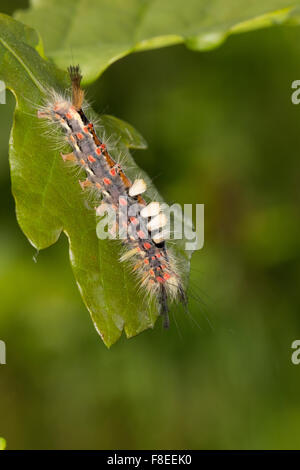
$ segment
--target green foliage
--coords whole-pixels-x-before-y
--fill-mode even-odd
[[[76,281],[83,299],[90,313],[95,326],[107,346],[113,344],[121,335],[123,327],[128,338],[135,335],[147,328],[152,327],[157,316],[156,306],[146,304],[136,292],[136,285],[128,268],[119,262],[120,250],[120,243],[109,240],[99,240],[96,235],[96,218],[94,208],[88,205],[76,178],[63,162],[57,149],[53,149],[53,141],[45,134],[42,121],[37,118],[37,106],[42,103],[47,88],[64,89],[68,84],[66,73],[60,71],[40,57],[36,49],[40,47],[40,41],[34,30],[4,15],[0,15],[0,55],[1,71],[0,76],[16,97],[16,108],[10,144],[10,160],[13,195],[15,199],[18,222],[31,244],[39,250],[47,247],[56,242],[63,231],[69,239],[70,258]],[[101,116],[100,123],[105,134],[116,138],[115,152],[121,154],[130,169],[130,174],[141,174],[148,179],[132,160],[128,148],[145,148],[145,141],[131,125],[111,116]]]
[[[4,438],[0,437],[0,450],[5,450],[6,446],[6,440]]]
[[[221,44],[230,34],[283,22],[291,15],[297,2],[288,0],[251,0],[228,1],[220,0],[186,0],[183,4],[182,0],[62,0],[43,1],[34,1],[28,10],[17,12],[16,18],[33,27],[42,34],[47,56],[52,58],[63,70],[72,60],[81,64],[86,81],[93,81],[111,64],[122,57],[136,51],[151,49],[182,43],[195,50],[208,50]]]

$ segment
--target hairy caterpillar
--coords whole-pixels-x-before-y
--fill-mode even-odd
[[[161,231],[166,222],[159,203],[154,201],[147,204],[140,194],[146,192],[146,184],[143,179],[137,179],[132,183],[126,175],[123,167],[112,158],[106,146],[97,136],[93,123],[89,121],[83,110],[84,92],[80,85],[82,78],[79,67],[70,66],[68,70],[72,87],[72,96],[70,100],[55,92],[50,93],[47,103],[38,110],[38,117],[50,121],[64,132],[68,142],[72,148],[72,152],[62,155],[63,160],[73,162],[83,168],[86,173],[86,180],[80,182],[82,188],[87,188],[95,190],[101,198],[101,202],[96,208],[96,213],[101,216],[108,207],[119,214],[120,206],[126,206],[128,217],[121,223],[127,228],[127,236],[122,241],[125,251],[119,262],[132,262],[133,270],[137,273],[141,287],[152,297],[156,299],[160,313],[164,318],[164,326],[168,328],[169,322],[168,314],[169,308],[169,301],[180,301],[185,305],[187,301],[181,278],[176,268]],[[114,228],[116,230],[120,222],[119,217]],[[139,211],[130,211],[137,206]]]

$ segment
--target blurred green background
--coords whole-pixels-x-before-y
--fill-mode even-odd
[[[179,309],[171,315],[172,327],[166,333],[158,320],[154,331],[148,331],[130,340],[123,338],[108,351],[95,330],[76,288],[69,263],[67,242],[64,235],[55,246],[37,255],[17,225],[10,187],[8,159],[8,142],[14,104],[13,96],[7,95],[7,105],[0,105],[0,338],[7,344],[7,365],[0,366],[0,435],[6,438],[9,449],[68,448],[164,449],[169,448],[207,449],[300,448],[300,367],[291,363],[291,341],[300,338],[300,263],[299,189],[300,107],[291,103],[291,83],[300,77],[300,29],[281,26],[230,37],[222,47],[207,53],[194,53],[180,46],[133,55],[113,65],[87,92],[97,112],[113,114],[133,124],[148,141],[149,150],[134,152],[134,159],[147,171],[166,200],[172,202],[205,204],[205,247],[192,258],[190,315]],[[18,1],[0,9],[9,13],[27,2]]]

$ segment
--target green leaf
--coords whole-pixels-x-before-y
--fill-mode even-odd
[[[299,2],[291,0],[225,0],[162,0],[35,0],[28,10],[16,12],[16,18],[40,31],[44,40],[47,56],[53,59],[58,66],[64,69],[70,62],[80,63],[87,83],[96,79],[110,64],[132,52],[163,47],[175,44],[183,43],[195,50],[208,50],[221,44],[230,34],[281,23],[287,20]]]
[[[6,446],[6,440],[4,438],[0,437],[0,450],[5,450]]]
[[[118,261],[120,253],[119,242],[110,240],[99,240],[96,235],[96,220],[95,211],[82,191],[74,174],[63,162],[57,149],[53,147],[53,141],[45,132],[43,120],[37,119],[37,108],[44,101],[46,90],[50,87],[64,91],[69,84],[67,74],[59,70],[52,64],[41,58],[37,51],[41,46],[38,35],[29,27],[21,24],[5,15],[0,15],[0,77],[16,97],[16,107],[10,142],[10,161],[13,193],[16,203],[16,209],[18,221],[23,231],[34,247],[41,250],[56,242],[63,230],[69,241],[71,263],[78,287],[96,328],[107,346],[113,344],[120,336],[124,327],[126,335],[130,337],[154,325],[157,315],[156,305],[146,304],[136,290],[136,282],[126,266]],[[101,116],[100,121],[101,129],[105,134],[116,138],[114,152],[123,154],[125,165],[131,166],[129,176],[138,172],[147,180],[147,176],[138,168],[130,155],[128,148],[145,148],[145,141],[130,125],[111,116]],[[189,262],[188,255],[182,251],[178,254],[184,261],[184,275],[188,274]]]

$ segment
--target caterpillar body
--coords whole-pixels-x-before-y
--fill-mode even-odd
[[[126,238],[122,240],[125,251],[119,262],[132,261],[133,269],[137,274],[141,285],[151,297],[156,299],[160,313],[164,319],[164,326],[169,327],[169,319],[168,314],[170,301],[180,301],[186,305],[187,300],[182,281],[171,253],[161,232],[161,228],[165,225],[166,221],[159,202],[153,201],[147,204],[141,195],[146,191],[146,184],[143,179],[137,179],[132,182],[126,175],[122,166],[113,159],[103,141],[98,137],[93,124],[87,117],[83,110],[84,91],[81,87],[81,81],[82,77],[79,66],[68,68],[72,89],[72,96],[69,100],[54,91],[45,105],[38,109],[38,118],[50,120],[53,124],[62,129],[73,151],[67,154],[61,154],[64,161],[71,161],[83,168],[86,173],[86,180],[80,183],[83,188],[91,188],[99,193],[101,200],[100,204],[95,208],[98,215],[103,214],[108,206],[119,214],[120,205],[126,206],[128,215],[132,206],[138,204],[139,210],[134,216],[129,215],[125,221],[128,230]]]

